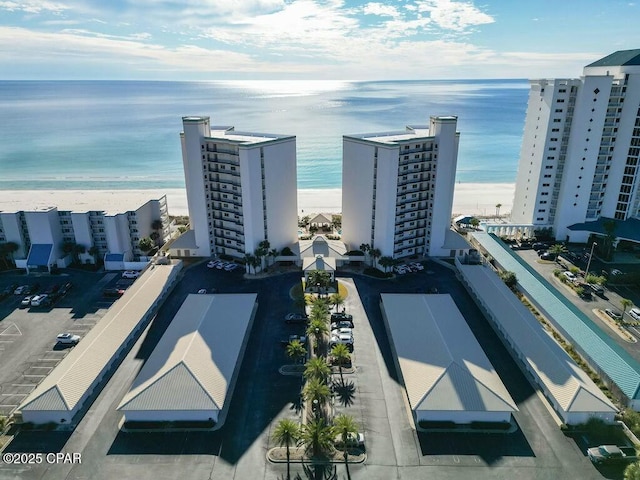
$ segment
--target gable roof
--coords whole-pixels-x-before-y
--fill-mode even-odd
[[[255,312],[257,294],[216,294],[212,295],[190,294],[185,300],[118,407],[119,410],[222,410],[236,368],[241,362],[240,353]]]
[[[517,407],[482,349],[476,340],[450,295],[398,294],[381,294],[383,311],[404,381],[409,402],[413,410],[470,411],[518,411]]]
[[[588,67],[619,66],[633,66],[640,65],[640,49],[635,49],[631,50],[627,50],[617,51],[598,60],[586,66]]]
[[[140,323],[159,296],[181,269],[181,262],[170,265],[157,265],[152,269],[147,269],[125,293],[119,300],[114,303],[104,316],[92,329],[24,400],[18,410],[55,410],[75,412],[82,406],[82,402],[88,391]]]
[[[332,223],[332,219],[328,218],[328,217],[321,213],[314,217],[308,222],[311,224],[330,224]]]

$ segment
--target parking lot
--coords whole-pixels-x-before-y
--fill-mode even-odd
[[[11,451],[50,451],[63,447],[65,452],[82,452],[83,462],[79,465],[41,465],[22,469],[18,478],[79,478],[105,479],[120,477],[144,479],[175,478],[189,471],[189,479],[230,478],[283,478],[287,465],[266,463],[265,452],[275,445],[271,437],[275,423],[282,418],[299,419],[301,377],[280,375],[278,368],[289,362],[279,342],[290,334],[303,334],[304,325],[287,325],[283,320],[285,314],[295,310],[288,291],[301,277],[300,271],[259,280],[245,280],[241,271],[208,270],[203,263],[190,268],[70,437],[61,444],[60,439],[46,432],[30,432],[18,437],[10,446]],[[354,316],[354,362],[357,372],[344,378],[352,386],[345,402],[336,401],[336,411],[348,412],[362,425],[366,438],[367,462],[349,467],[352,479],[497,478],[544,479],[569,478],[603,478],[585,457],[581,446],[561,433],[543,403],[524,378],[451,270],[429,262],[424,270],[385,280],[346,274],[342,278],[349,292],[344,308]],[[203,288],[223,293],[258,292],[259,307],[225,425],[217,432],[121,433],[117,427],[122,416],[115,409],[143,362],[149,355],[186,296]],[[425,293],[434,290],[451,295],[521,410],[515,416],[519,429],[514,434],[504,435],[437,433],[418,433],[413,429],[404,394],[395,369],[378,305],[381,292]],[[15,476],[16,471],[3,466],[0,475]],[[337,465],[339,479],[345,477],[344,465]],[[303,472],[300,466],[293,464],[292,475]]]
[[[8,272],[0,276],[0,291],[12,285],[39,285],[38,291],[42,292],[55,285],[61,286],[68,283],[73,285],[68,292],[56,300],[52,305],[36,307],[20,305],[25,296],[12,294],[0,301],[0,415],[9,416],[43,378],[48,375],[67,354],[74,345],[64,345],[56,341],[57,335],[64,332],[83,337],[89,332],[115,299],[107,299],[102,296],[102,288],[120,279],[119,273],[92,273],[68,270],[58,275],[33,273],[29,275]]]

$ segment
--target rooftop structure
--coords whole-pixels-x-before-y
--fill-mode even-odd
[[[381,294],[381,307],[399,372],[403,379],[410,406],[417,421],[449,421],[464,424],[476,421],[497,422],[509,422],[512,412],[519,410],[474,336],[450,295],[398,294]]]
[[[477,244],[485,251],[504,269],[515,273],[519,287],[535,305],[553,324],[581,355],[601,376],[606,382],[615,384],[627,398],[632,409],[640,409],[640,363],[633,358],[608,336],[591,320],[567,300],[542,277],[514,254],[505,245],[492,235],[481,232],[470,234]]]
[[[200,295],[192,294],[186,298],[173,320],[118,407],[125,415],[126,421],[214,421],[219,425],[221,414],[227,404],[242,361],[243,353],[257,307],[257,294]]]
[[[480,265],[464,265],[457,261],[456,265],[463,278],[463,282],[476,297],[478,303],[497,331],[505,344],[528,377],[539,387],[565,424],[581,424],[593,417],[612,422],[617,412],[616,408],[588,376],[553,339],[533,315],[490,268]]]
[[[182,267],[181,263],[169,265],[155,265],[144,272],[91,330],[43,380],[18,408],[25,422],[44,423],[72,423],[76,415],[91,396],[97,394],[95,389],[109,372],[113,364],[130,346],[131,341],[154,313],[154,309],[171,287]]]

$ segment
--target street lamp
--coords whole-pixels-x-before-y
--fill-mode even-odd
[[[585,279],[586,281],[586,277],[589,275],[589,271],[591,263],[594,247],[598,245],[597,244],[596,242],[593,242],[590,253],[589,258],[586,269],[585,274]]]

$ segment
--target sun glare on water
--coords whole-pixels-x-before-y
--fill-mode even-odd
[[[261,96],[268,97],[307,96],[328,92],[348,89],[352,83],[348,81],[338,80],[236,80],[234,81],[220,81],[216,83],[229,87],[247,90]]]

